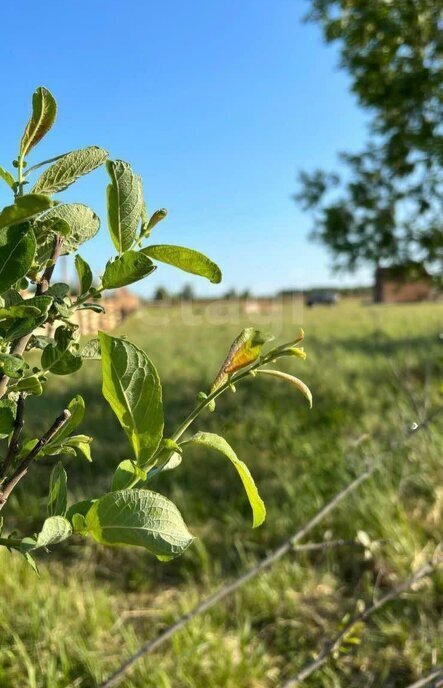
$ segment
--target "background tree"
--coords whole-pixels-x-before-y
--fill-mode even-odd
[[[353,270],[364,264],[380,265],[413,260],[427,265],[431,270],[440,271],[443,258],[442,224],[443,190],[441,182],[443,158],[443,132],[441,122],[443,98],[443,34],[441,23],[443,5],[441,1],[409,0],[399,3],[389,3],[379,0],[369,3],[359,0],[313,0],[308,20],[320,23],[327,42],[338,41],[341,46],[341,65],[350,73],[353,92],[357,94],[360,104],[371,110],[372,118],[370,125],[371,143],[357,155],[342,154],[343,173],[341,177],[320,171],[300,174],[301,187],[295,198],[304,208],[314,210],[315,227],[312,236],[329,247],[335,267]]]
[[[154,294],[154,300],[159,301],[166,301],[170,300],[171,297],[168,291],[165,287],[159,286],[156,290]]]
[[[194,299],[195,297],[193,287],[189,284],[185,284],[182,289],[179,293],[178,296],[180,300],[186,301],[190,301]]]

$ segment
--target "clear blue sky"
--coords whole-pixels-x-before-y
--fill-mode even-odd
[[[25,1],[21,4],[3,3],[0,14],[3,29],[1,46],[2,88],[0,165],[7,165],[16,154],[17,144],[30,109],[30,96],[37,85],[46,85],[58,99],[59,116],[55,127],[29,160],[33,163],[64,151],[93,144],[108,148],[112,157],[126,159],[143,177],[149,210],[166,207],[170,216],[155,230],[154,242],[175,243],[198,248],[215,259],[223,269],[224,281],[217,287],[162,265],[138,290],[149,296],[159,283],[175,290],[188,281],[202,294],[218,294],[231,287],[265,293],[287,288],[339,282],[330,272],[326,250],[307,241],[310,219],[291,201],[298,169],[335,166],[337,150],[356,150],[365,138],[364,117],[349,92],[348,77],[338,69],[337,51],[323,44],[319,28],[300,21],[308,6],[305,0],[130,0]],[[100,170],[58,197],[88,202],[102,218],[102,231],[81,253],[99,271],[112,250],[106,231],[105,205],[106,172]],[[362,273],[346,282],[351,283],[369,277]]]

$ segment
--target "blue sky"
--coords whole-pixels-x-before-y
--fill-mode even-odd
[[[54,1],[39,3],[24,0],[20,5],[4,2],[0,12],[3,27],[1,47],[2,89],[0,165],[6,166],[15,157],[20,133],[30,111],[30,96],[37,85],[46,85],[55,95],[59,105],[58,123],[29,159],[30,164],[71,149],[96,144],[108,148],[112,157],[126,159],[143,176],[148,209],[168,208],[169,216],[153,234],[154,243],[174,243],[197,248],[215,259],[223,269],[224,282],[216,287],[163,265],[137,289],[148,297],[160,283],[175,291],[188,281],[199,294],[218,294],[232,287],[263,294],[286,288],[369,280],[366,272],[344,280],[331,275],[326,250],[306,240],[311,221],[291,200],[298,169],[334,167],[338,150],[357,150],[365,138],[365,117],[349,91],[349,79],[338,68],[337,51],[323,44],[319,28],[300,21],[308,5],[304,0],[126,0]],[[99,272],[113,250],[107,236],[105,206],[106,172],[100,169],[58,197],[89,203],[102,218],[102,232],[80,252]]]

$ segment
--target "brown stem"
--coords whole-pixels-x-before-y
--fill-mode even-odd
[[[20,463],[16,469],[12,474],[5,482],[0,492],[0,510],[4,507],[10,495],[16,486],[26,474],[31,463],[41,450],[52,440],[55,435],[66,423],[71,416],[70,410],[65,409],[55,421],[46,433],[41,437],[33,448],[25,458]]]
[[[17,401],[16,417],[14,423],[12,436],[9,445],[6,457],[0,470],[0,478],[4,477],[8,471],[11,464],[18,452],[19,446],[19,438],[24,425],[24,406],[25,398],[23,393],[21,393]]]
[[[42,295],[48,291],[56,263],[61,254],[64,240],[63,236],[57,234],[54,238],[52,252],[48,264],[36,289],[36,296]],[[23,355],[26,347],[32,335],[32,333],[23,336],[18,339],[12,344],[10,353],[14,355]],[[10,378],[4,374],[0,374],[0,399],[4,396],[7,390],[7,386]]]

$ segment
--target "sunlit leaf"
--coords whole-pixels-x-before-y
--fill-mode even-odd
[[[51,207],[52,203],[51,199],[47,196],[39,194],[27,194],[16,198],[14,205],[6,206],[0,213],[0,229],[18,224],[30,219],[47,210]]]
[[[127,435],[132,446],[138,463],[143,465],[152,455],[159,445],[163,434],[163,420],[162,391],[159,376],[154,366],[146,354],[135,345],[123,339],[99,332],[102,359],[103,393]]]
[[[54,467],[51,473],[50,477],[48,501],[48,516],[64,516],[66,512],[67,502],[67,474],[61,462],[58,462]]]
[[[264,369],[256,371],[259,372],[257,373],[267,375],[279,378],[291,384],[303,394],[308,401],[310,408],[312,408],[312,394],[310,390],[305,383],[298,378],[292,375],[280,371]]]
[[[265,343],[272,340],[273,336],[255,329],[252,326],[244,329],[231,345],[227,356],[220,369],[212,386],[211,390],[213,391],[217,389],[229,379],[229,376],[238,370],[248,366],[258,359]]]
[[[103,275],[102,282],[104,289],[108,289],[119,288],[136,282],[150,274],[156,269],[151,260],[142,252],[138,251],[128,250],[114,260],[108,262]]]
[[[146,472],[137,465],[134,461],[128,460],[123,460],[118,466],[114,474],[112,484],[112,491],[116,491],[133,487],[137,482],[146,480]]]
[[[37,254],[39,262],[42,263],[50,258],[55,234],[61,234],[65,237],[62,251],[65,255],[76,251],[79,246],[94,237],[98,232],[100,225],[100,221],[97,215],[86,205],[74,203],[56,205],[43,215],[38,218],[34,225],[38,243],[38,250]]]
[[[173,266],[187,272],[207,278],[210,282],[215,283],[221,282],[222,274],[218,266],[203,254],[195,250],[179,246],[171,245],[154,245],[142,249],[142,252],[153,259]]]
[[[103,544],[114,545],[130,545],[144,547],[161,559],[169,559],[181,554],[189,547],[193,540],[192,536],[189,532],[177,507],[165,497],[152,491],[139,489],[132,489],[112,492],[95,501],[85,516],[86,530],[95,540]]]
[[[32,114],[26,126],[20,145],[20,156],[25,157],[28,152],[42,139],[52,126],[55,120],[57,112],[57,107],[55,99],[49,91],[43,87],[38,87],[34,93],[32,99]]]
[[[246,464],[239,459],[233,449],[224,438],[216,434],[203,432],[199,432],[181,444],[195,444],[205,446],[220,452],[230,460],[236,469],[242,482],[252,510],[253,516],[253,527],[255,528],[261,525],[264,521],[266,517],[266,509],[264,503],[259,494],[257,488],[250,472]]]
[[[91,287],[93,282],[93,275],[90,267],[88,263],[78,254],[75,257],[75,267],[77,274],[79,282],[80,294],[82,295],[87,293]]]
[[[2,167],[0,165],[0,179],[1,179],[12,189],[14,189],[15,181],[13,175]]]
[[[104,163],[108,155],[107,151],[96,146],[91,146],[84,149],[72,151],[62,156],[41,175],[34,186],[32,191],[36,193],[44,193],[50,195],[64,190],[73,183],[81,176],[89,173],[97,168]]]
[[[135,174],[129,164],[120,160],[113,161],[107,160],[106,168],[111,179],[111,183],[107,188],[108,224],[111,237],[117,251],[121,253],[131,248],[136,237],[137,229],[141,216],[143,203],[141,181],[139,176]]]

